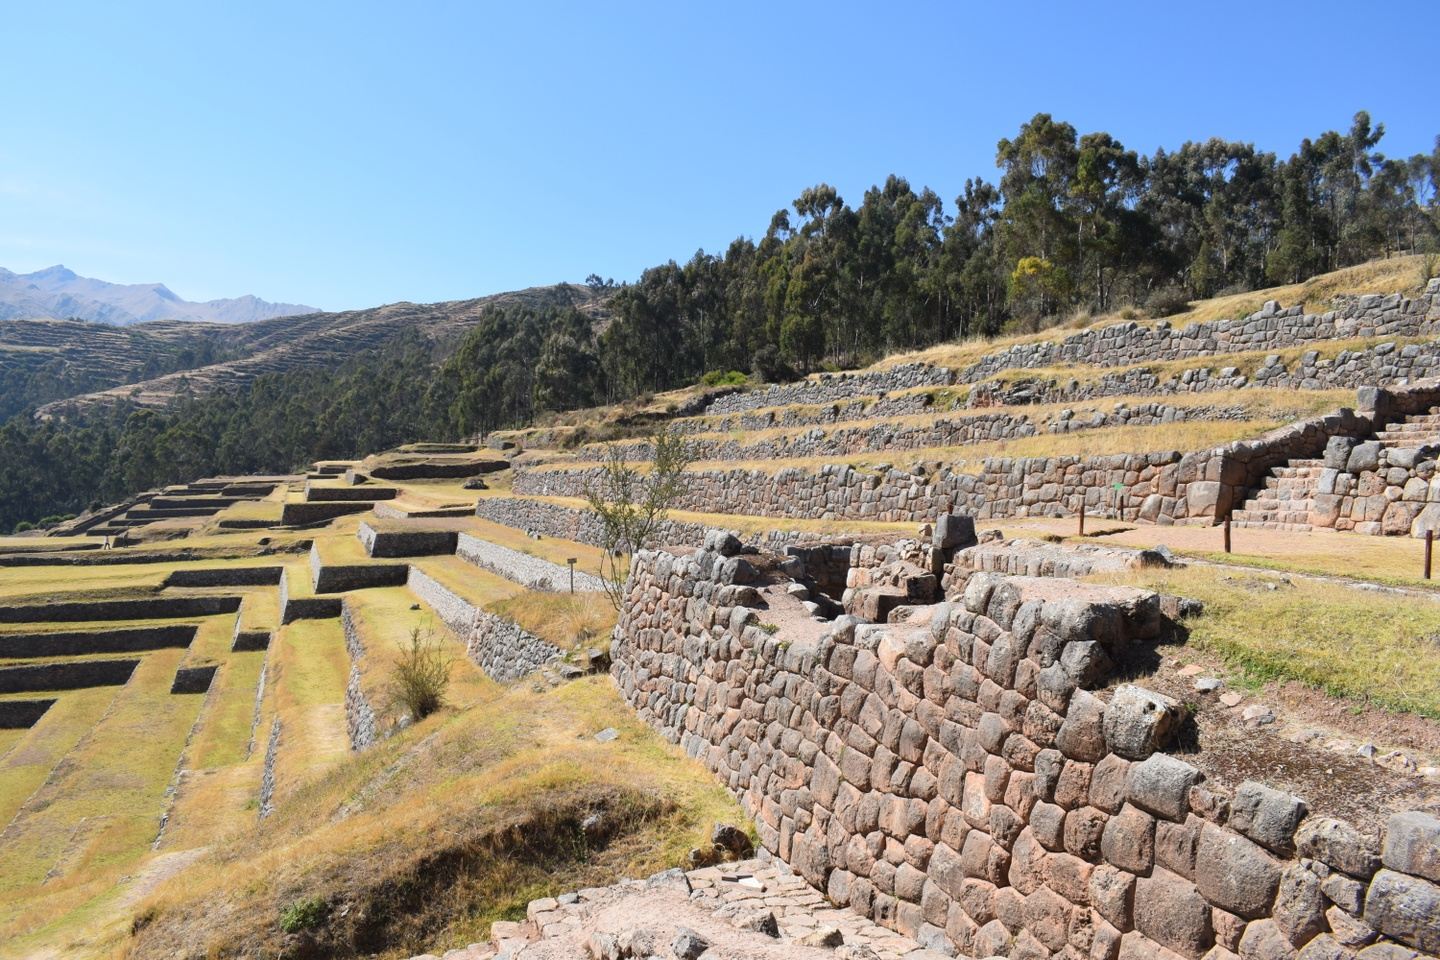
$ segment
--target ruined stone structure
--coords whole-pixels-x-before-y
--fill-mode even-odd
[[[1201,770],[1161,749],[1181,717],[1178,703],[1123,684],[1107,697],[1096,692],[1128,646],[1152,643],[1163,626],[1161,597],[1139,589],[1094,587],[1072,581],[975,573],[966,580],[961,601],[934,605],[900,623],[766,624],[785,599],[784,584],[769,585],[732,549],[693,552],[641,551],[633,561],[628,600],[611,646],[615,682],[643,719],[712,769],[754,814],[763,844],[835,901],[927,944],[981,957],[1226,958],[1408,957],[1440,951],[1440,819],[1416,812],[1357,826],[1309,814],[1304,800],[1251,781],[1229,794],[1208,786]]]

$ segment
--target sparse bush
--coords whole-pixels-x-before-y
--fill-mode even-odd
[[[1421,276],[1421,286],[1425,285],[1430,280],[1440,276],[1440,252],[1434,251],[1422,253],[1420,262]]]
[[[602,564],[600,573],[607,595],[618,611],[623,605],[625,584],[629,570],[628,553],[650,546],[653,535],[683,491],[683,474],[694,458],[682,435],[667,429],[653,435],[650,445],[654,455],[651,469],[645,476],[630,466],[626,446],[613,443],[607,444],[601,478],[597,483],[587,481],[583,495],[602,524]]]
[[[725,371],[716,370],[705,373],[700,380],[701,384],[708,387],[731,386],[737,386],[745,384],[748,380],[747,375],[741,371],[733,370]]]
[[[1187,291],[1176,285],[1167,285],[1154,291],[1146,298],[1145,305],[1147,312],[1153,317],[1167,317],[1184,311],[1190,307],[1190,298]]]
[[[324,898],[310,897],[292,902],[281,911],[279,923],[282,930],[286,933],[296,933],[317,927],[324,919],[329,910]]]
[[[431,629],[422,634],[420,627],[412,629],[408,645],[401,645],[400,654],[395,664],[389,686],[391,705],[404,711],[417,722],[439,710],[445,704],[444,695],[450,679],[452,662],[435,638]]]

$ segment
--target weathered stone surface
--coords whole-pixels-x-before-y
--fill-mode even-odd
[[[1249,919],[1261,917],[1268,913],[1273,903],[1281,872],[1278,863],[1263,849],[1246,838],[1207,823],[1202,829],[1197,857],[1196,880],[1198,890],[1210,903]]]
[[[1127,805],[1119,814],[1109,819],[1105,827],[1102,842],[1102,854],[1105,861],[1137,874],[1148,873],[1153,863],[1155,822],[1153,817],[1135,807]]]
[[[1193,884],[1186,879],[1161,868],[1156,868],[1150,877],[1141,877],[1136,884],[1134,903],[1135,927],[1151,939],[1193,960],[1199,960],[1214,942],[1210,905],[1197,893]]]
[[[1295,851],[1294,835],[1307,810],[1303,801],[1296,797],[1251,781],[1245,781],[1237,790],[1231,805],[1230,826],[1278,854],[1289,855]]]
[[[1440,953],[1440,887],[1426,880],[1382,868],[1374,877],[1367,895],[1364,917],[1378,931],[1407,945],[1428,953]]]
[[[1169,697],[1128,684],[1116,690],[1104,712],[1103,725],[1105,745],[1113,752],[1127,759],[1142,760],[1164,747],[1179,724],[1181,706]]]
[[[1387,824],[1382,859],[1386,868],[1440,882],[1440,819],[1425,813],[1414,811],[1391,815]]]
[[[1378,845],[1347,823],[1330,818],[1312,817],[1304,821],[1296,835],[1297,852],[1302,856],[1318,860],[1335,869],[1366,881],[1379,869],[1380,861]]]
[[[1129,767],[1126,791],[1129,802],[1149,812],[1171,820],[1183,820],[1189,810],[1189,795],[1191,787],[1202,779],[1202,774],[1194,767],[1166,754],[1155,754],[1141,762],[1133,764]]]

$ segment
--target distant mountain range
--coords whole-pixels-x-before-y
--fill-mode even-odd
[[[162,284],[117,284],[80,276],[60,264],[28,274],[17,274],[0,267],[0,319],[77,319],[119,326],[157,320],[179,320],[224,323],[242,323],[318,312],[316,308],[299,304],[271,303],[251,295],[200,302],[184,300]]]

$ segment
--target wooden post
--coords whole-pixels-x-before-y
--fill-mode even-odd
[[[578,558],[567,558],[567,563],[569,566],[569,585],[571,594],[575,593],[574,584],[574,579],[575,565]]]
[[[1424,579],[1431,580],[1434,534],[1433,530],[1426,530],[1426,537],[1424,563]]]
[[[1223,534],[1224,552],[1227,554],[1231,553],[1231,520],[1228,516],[1224,522]]]
[[[1083,538],[1085,534],[1085,516],[1086,512],[1083,499],[1078,514],[1078,535]]]

